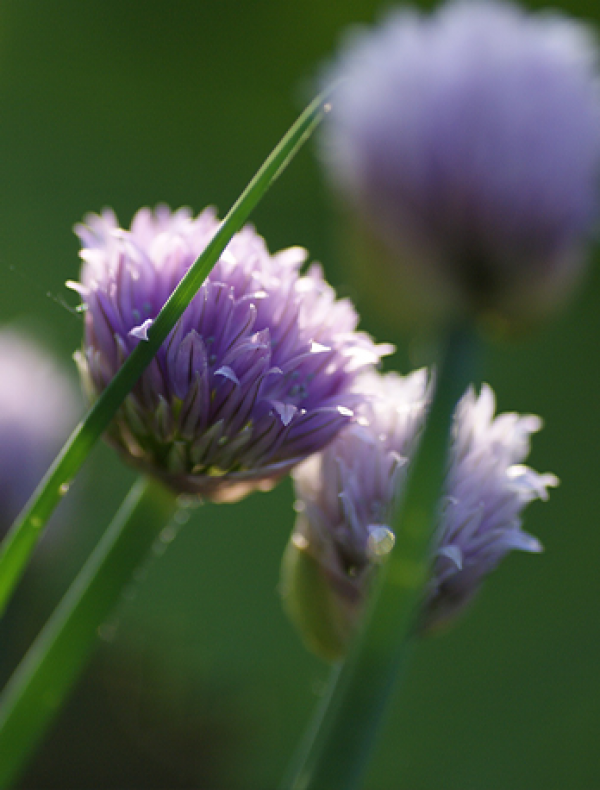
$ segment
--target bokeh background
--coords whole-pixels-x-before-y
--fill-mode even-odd
[[[78,274],[78,243],[70,229],[86,212],[112,205],[125,225],[141,205],[216,205],[222,216],[311,95],[314,75],[347,26],[374,21],[384,9],[372,0],[235,1],[79,0],[2,0],[0,14],[0,322],[26,324],[44,338],[66,362],[80,342],[81,318],[71,310],[77,300],[62,284]],[[473,608],[453,631],[419,645],[407,682],[397,696],[366,784],[369,790],[587,789],[600,788],[600,647],[599,412],[600,272],[597,263],[571,310],[539,334],[515,344],[489,347],[483,376],[495,387],[500,409],[543,414],[547,427],[534,441],[532,466],[557,473],[563,482],[547,505],[532,505],[525,523],[547,546],[542,557],[512,555],[490,580]],[[103,627],[99,647],[78,687],[21,782],[21,788],[259,790],[275,788],[327,679],[328,667],[308,654],[282,614],[277,592],[279,560],[293,523],[291,486],[285,481],[270,495],[258,494],[235,506],[201,506],[166,553],[129,592],[114,619]],[[47,559],[40,555],[13,603],[1,638],[0,671],[4,679],[74,575],[132,483],[134,475],[103,446],[95,450],[74,493],[77,501]],[[363,304],[344,259],[343,228],[322,178],[312,144],[305,148],[262,203],[252,219],[273,250],[299,244],[308,248],[343,294],[354,297],[363,315],[363,326],[385,340],[374,305]],[[597,0],[570,0],[567,10],[600,25]],[[392,363],[406,370],[410,354],[402,347]]]

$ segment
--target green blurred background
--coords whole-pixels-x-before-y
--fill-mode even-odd
[[[383,9],[371,0],[216,2],[3,0],[0,9],[0,309],[2,322],[22,321],[36,328],[66,361],[80,342],[81,319],[63,305],[77,302],[62,284],[78,274],[77,242],[70,229],[86,212],[112,205],[125,225],[138,207],[162,201],[199,210],[212,203],[224,214],[263,159],[309,98],[316,67],[332,52],[344,27],[374,20]],[[420,644],[406,684],[398,695],[366,783],[369,790],[600,789],[600,685],[600,571],[598,452],[600,441],[598,346],[600,339],[600,273],[596,267],[570,313],[523,344],[490,348],[484,374],[496,390],[500,409],[543,414],[547,426],[534,442],[531,465],[558,474],[563,482],[547,505],[533,505],[525,523],[547,546],[542,557],[512,555],[489,581],[474,607],[452,632]],[[22,781],[21,788],[263,790],[275,788],[326,680],[328,667],[306,653],[281,611],[277,593],[279,560],[293,522],[291,486],[285,481],[272,495],[255,495],[236,506],[201,506],[163,557],[127,595],[79,686]],[[11,608],[2,653],[2,672],[5,676],[65,588],[130,486],[134,476],[103,446],[94,451],[74,495],[87,507],[72,521],[63,548],[30,572]],[[255,213],[254,222],[273,250],[299,244],[324,263],[329,279],[362,307],[363,326],[384,340],[373,306],[362,305],[341,253],[339,222],[310,145],[295,160]],[[600,23],[597,1],[570,2],[569,11]],[[401,349],[394,362],[405,370],[409,355]]]

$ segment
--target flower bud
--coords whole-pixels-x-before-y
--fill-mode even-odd
[[[585,244],[597,219],[600,166],[600,95],[598,79],[598,49],[589,29],[557,13],[530,14],[507,2],[449,2],[429,16],[406,10],[395,11],[376,31],[358,33],[348,40],[327,75],[327,82],[339,82],[324,129],[321,151],[333,183],[358,213],[369,239],[363,277],[388,295],[387,306],[395,323],[406,309],[413,318],[443,319],[468,312],[529,324],[561,303],[581,274],[585,257]]]
[[[316,263],[302,276],[299,270],[307,254],[297,247],[270,256],[263,239],[248,225],[233,239],[129,396],[109,429],[107,438],[133,466],[160,478],[178,492],[194,493],[220,501],[232,501],[254,489],[266,490],[300,460],[324,447],[351,418],[358,397],[350,388],[359,372],[372,366],[389,347],[376,347],[367,335],[356,332],[357,315],[349,301],[337,301]],[[152,322],[178,283],[221,226],[210,208],[194,219],[186,208],[173,213],[163,205],[154,212],[144,208],[135,215],[130,231],[120,230],[112,212],[88,216],[77,232],[83,242],[81,282],[69,284],[79,292],[86,308],[84,346],[77,359],[84,385],[92,401],[103,390],[138,343],[144,342]]]
[[[304,462],[293,472],[299,513],[282,570],[282,587],[286,609],[310,646],[329,661],[342,656],[358,625],[380,557],[393,548],[392,523],[396,499],[401,496],[426,414],[429,390],[425,370],[408,375],[365,373],[356,384],[363,391],[364,403],[356,409],[356,418],[325,450]],[[455,414],[449,461],[430,553],[430,574],[418,619],[420,631],[431,630],[454,618],[473,597],[486,577],[513,548],[535,553],[542,549],[538,541],[521,530],[521,512],[530,501],[547,498],[547,489],[559,483],[553,474],[540,474],[522,464],[529,451],[529,436],[541,427],[540,419],[531,415],[504,414],[494,417],[494,394],[485,384],[478,397],[470,389],[458,404]]]

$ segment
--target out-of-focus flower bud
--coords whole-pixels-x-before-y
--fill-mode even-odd
[[[80,409],[75,386],[49,353],[24,332],[6,328],[0,331],[0,537],[2,537],[27,501],[74,426]]]
[[[356,419],[324,451],[307,460],[294,471],[298,517],[283,565],[282,588],[286,608],[311,648],[330,660],[341,657],[356,629],[380,555],[393,549],[392,519],[396,497],[402,493],[407,472],[426,415],[428,386],[425,371],[417,371],[409,376],[364,374],[356,385],[364,392],[365,401],[357,410]],[[521,530],[521,511],[532,499],[547,499],[547,489],[559,483],[553,474],[539,474],[521,463],[529,452],[530,435],[541,427],[540,418],[509,413],[494,417],[494,394],[484,385],[478,398],[471,389],[459,402],[455,416],[449,462],[431,553],[431,573],[421,610],[419,629],[428,631],[455,617],[477,592],[483,580],[513,548],[531,552],[542,550],[538,541]],[[314,593],[308,581],[312,578],[320,579]],[[325,594],[318,593],[318,585],[327,589]]]
[[[358,213],[379,248],[370,247],[363,263],[364,281],[378,287],[394,323],[403,317],[441,319],[472,312],[529,324],[561,303],[579,277],[590,232],[597,218],[600,168],[600,95],[598,77],[598,49],[589,29],[557,13],[529,14],[510,3],[492,2],[450,2],[428,17],[409,10],[396,11],[376,30],[351,36],[327,74],[327,82],[339,81],[324,128],[322,154],[333,182]]]
[[[389,347],[376,347],[367,335],[355,332],[358,317],[348,300],[337,301],[316,263],[302,276],[299,270],[307,254],[297,247],[270,256],[263,239],[249,226],[237,233],[111,424],[107,437],[133,466],[159,477],[178,492],[196,493],[220,501],[232,501],[255,489],[266,490],[299,461],[324,447],[351,418],[358,397],[351,389],[358,372],[376,364]],[[84,348],[77,356],[81,375],[91,400],[104,389],[136,345],[141,342],[169,295],[221,226],[210,208],[194,219],[186,208],[173,212],[162,205],[154,212],[144,208],[137,213],[129,231],[120,229],[112,212],[89,216],[76,230],[83,243],[81,283],[71,285],[79,292],[86,307]]]

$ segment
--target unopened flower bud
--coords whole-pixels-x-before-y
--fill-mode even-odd
[[[362,218],[364,226],[377,243],[363,263],[364,281],[376,283],[396,322],[406,312],[436,320],[467,312],[530,323],[562,301],[582,273],[586,242],[597,219],[600,169],[600,100],[597,44],[588,28],[557,13],[530,14],[507,2],[449,2],[429,16],[407,10],[395,11],[377,30],[354,34],[329,70],[327,82],[338,82],[324,129],[322,154],[333,182]]]
[[[307,460],[294,471],[299,514],[282,569],[282,589],[287,610],[311,648],[329,660],[342,656],[358,625],[381,555],[394,550],[391,529],[396,500],[403,492],[406,477],[426,415],[428,387],[425,371],[417,371],[409,376],[364,374],[357,384],[366,399],[357,410],[356,419],[324,451]],[[502,414],[494,418],[494,394],[486,385],[478,397],[469,389],[456,408],[447,474],[441,498],[430,558],[430,573],[418,620],[419,630],[430,630],[454,618],[476,593],[484,579],[512,549],[534,552],[542,550],[538,541],[521,530],[521,512],[530,501],[547,498],[547,489],[558,482],[553,474],[540,474],[522,464],[529,451],[530,435],[541,427],[540,419],[532,415]]]
[[[388,347],[376,347],[367,335],[356,332],[357,315],[349,301],[337,301],[316,263],[302,276],[299,270],[307,254],[297,247],[270,256],[263,239],[248,225],[233,239],[129,396],[109,429],[107,438],[132,465],[159,477],[178,492],[192,493],[222,501],[236,499],[254,489],[265,490],[306,456],[323,448],[351,418],[358,397],[350,388],[359,372],[377,363]],[[80,293],[86,310],[84,347],[77,357],[82,378],[91,399],[104,389],[138,343],[145,342],[153,320],[195,259],[200,255],[221,225],[210,208],[194,219],[185,208],[173,213],[162,205],[154,212],[144,208],[137,213],[129,231],[121,230],[110,210],[100,216],[90,215],[77,230],[83,244],[81,282],[70,285]]]

